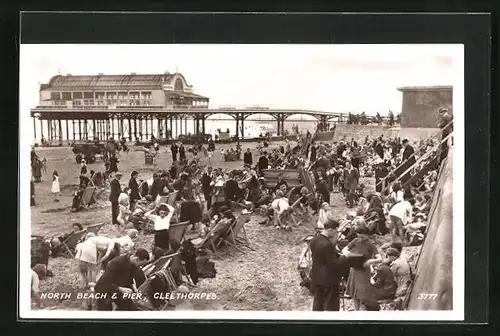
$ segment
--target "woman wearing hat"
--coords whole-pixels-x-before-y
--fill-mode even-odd
[[[367,235],[367,229],[364,227],[360,227],[356,229],[357,237],[348,244],[342,253],[346,255],[351,265],[350,273],[348,278],[346,292],[353,299],[355,310],[360,310],[361,304],[368,305],[373,301],[373,296],[374,294],[370,287],[370,279],[371,275],[370,266],[381,262],[382,258],[378,253],[377,249],[370,239]]]
[[[175,210],[170,204],[162,203],[152,210],[146,213],[145,216],[148,219],[154,222],[155,237],[154,238],[154,245],[161,248],[166,251],[170,248],[169,236],[169,232],[170,222],[173,216]]]

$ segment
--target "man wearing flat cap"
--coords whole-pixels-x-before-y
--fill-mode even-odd
[[[111,202],[112,212],[112,224],[120,225],[117,219],[119,212],[119,204],[118,200],[119,196],[122,192],[120,184],[120,180],[123,174],[119,172],[115,172],[110,182],[110,192],[109,201]]]

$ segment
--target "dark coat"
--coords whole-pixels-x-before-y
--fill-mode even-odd
[[[206,193],[210,192],[211,188],[211,185],[210,185],[212,181],[211,177],[206,173],[204,173],[201,178],[201,183],[203,192],[207,192]]]
[[[111,201],[113,203],[117,203],[118,201],[119,196],[122,191],[121,189],[120,182],[116,179],[112,179],[110,182],[110,190],[109,201]]]
[[[141,199],[140,193],[139,190],[139,186],[136,179],[135,179],[131,177],[129,181],[128,187],[130,188],[130,198],[132,201]]]
[[[315,162],[316,161],[317,153],[317,148],[316,146],[312,146],[311,149],[311,153],[310,160],[311,162]]]
[[[322,199],[324,203],[325,202],[330,203],[330,192],[329,192],[327,183],[324,181],[318,181],[316,184],[316,192],[322,195]]]
[[[356,188],[357,188],[359,180],[359,173],[357,169],[353,167],[352,167],[350,171],[346,169],[344,171],[344,188],[348,190],[352,190]]]
[[[389,299],[393,297],[397,289],[397,283],[391,270],[388,264],[382,263],[377,267],[376,272],[372,277],[374,281],[373,286],[375,300],[376,298],[378,300]]]
[[[179,146],[179,156],[180,160],[182,160],[186,158],[185,150],[184,146]]]
[[[244,155],[244,164],[247,164],[252,165],[253,162],[252,153],[248,152],[245,152]]]
[[[414,153],[415,152],[413,147],[411,145],[407,145],[403,152],[403,155],[402,160],[404,161],[410,158]],[[416,160],[414,156],[410,159],[411,164],[415,163]]]
[[[111,157],[109,160],[110,164],[110,171],[113,172],[117,172],[118,170],[117,164],[118,162],[118,158],[115,157]]]
[[[318,234],[311,240],[310,245],[312,256],[311,283],[311,288],[320,287],[333,287],[338,285],[342,277],[342,272],[343,266],[347,263],[344,257],[337,254],[334,244],[326,237],[322,234]]]
[[[268,169],[269,163],[268,158],[265,156],[261,156],[259,159],[258,166],[260,170]]]

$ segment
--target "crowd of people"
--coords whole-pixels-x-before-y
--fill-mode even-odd
[[[145,280],[136,279],[140,266],[183,248],[180,242],[171,240],[170,229],[174,223],[188,222],[191,239],[203,238],[221,223],[233,223],[236,217],[235,209],[243,209],[243,213],[259,213],[263,215],[261,223],[287,232],[300,225],[309,225],[316,233],[310,244],[312,256],[312,270],[306,276],[310,281],[309,286],[314,294],[313,310],[338,310],[340,292],[354,300],[355,309],[379,310],[379,300],[403,298],[413,271],[402,255],[404,247],[423,243],[432,196],[437,180],[437,169],[432,169],[424,176],[413,181],[414,171],[402,176],[409,168],[416,169],[415,162],[435,147],[432,141],[412,144],[406,139],[380,137],[375,139],[366,138],[363,143],[345,139],[337,143],[315,142],[312,133],[298,134],[296,144],[288,140],[277,148],[259,147],[259,157],[255,162],[250,148],[244,153],[242,170],[231,170],[201,165],[196,153],[189,162],[182,142],[170,145],[172,164],[170,168],[154,172],[149,179],[139,179],[138,171],[131,171],[127,185],[122,184],[123,173],[118,170],[118,159],[106,166],[104,173],[92,171],[88,174],[84,160],[80,168],[80,186],[73,203],[73,208],[78,208],[80,194],[90,185],[110,186],[109,200],[111,204],[111,222],[114,228],[114,237],[108,237],[86,233],[76,251],[83,288],[109,293],[136,291],[133,279],[138,283]],[[300,186],[289,186],[284,174],[278,174],[278,181],[271,186],[266,176],[266,170],[281,171],[285,169],[296,169],[304,173]],[[332,193],[342,193],[349,211],[343,219],[331,202]],[[154,234],[151,248],[135,248],[133,239],[143,234]],[[51,254],[55,257],[65,236],[49,239]],[[114,304],[120,309],[137,309],[130,300],[115,300]],[[366,192],[361,178],[375,178],[375,191]],[[383,246],[375,246],[372,238],[377,235],[390,237],[391,242]],[[58,194],[59,182],[58,173],[54,172],[53,193]],[[104,310],[113,309],[109,301],[97,303],[97,308]],[[158,152],[159,146],[152,148]]]

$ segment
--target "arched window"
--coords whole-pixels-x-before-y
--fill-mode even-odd
[[[181,79],[179,78],[177,78],[175,82],[174,89],[174,90],[179,91],[183,91],[183,83]]]

